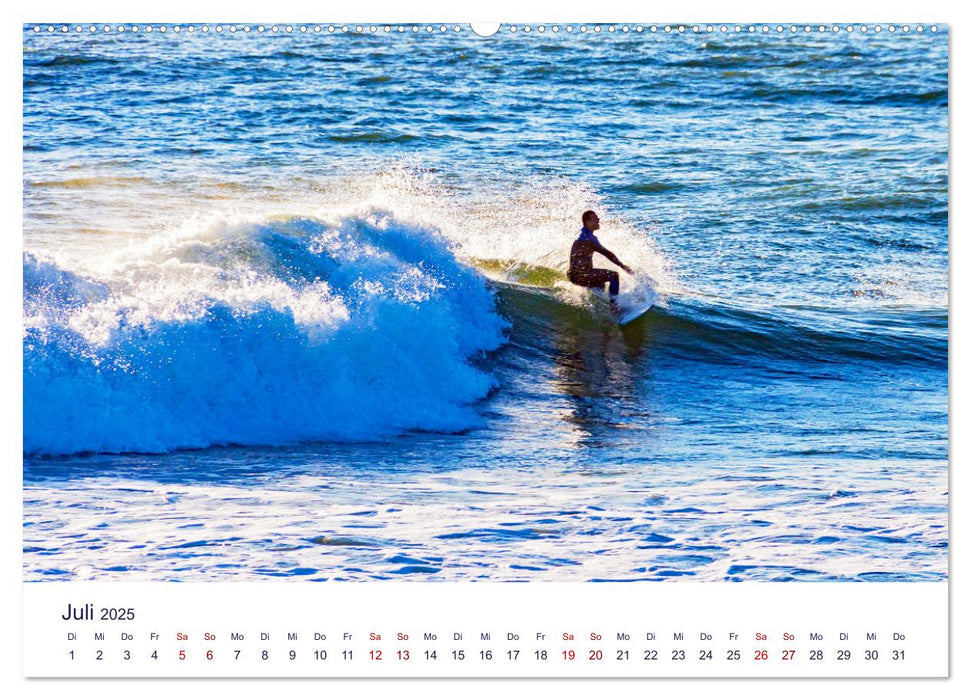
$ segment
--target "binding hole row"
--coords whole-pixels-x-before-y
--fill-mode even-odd
[[[269,33],[273,34],[312,33],[376,34],[409,33],[459,33],[466,31],[459,25],[231,25],[79,25],[33,25],[33,32],[60,33],[64,34],[103,33],[189,33]],[[558,33],[562,31],[569,33],[658,33],[672,34],[699,33],[747,34],[848,33],[883,33],[938,32],[938,26],[910,25],[719,25],[595,25],[513,25],[505,28],[510,33]]]

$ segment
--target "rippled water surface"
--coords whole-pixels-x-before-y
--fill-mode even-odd
[[[254,33],[24,34],[24,579],[247,580],[263,578],[465,580],[933,580],[947,578],[948,33],[655,35],[605,26],[600,33],[503,33],[488,40],[461,33]],[[657,306],[631,326],[617,327],[601,301],[564,281],[569,246],[588,207],[602,215],[601,241],[635,270],[621,279],[623,304],[658,294]]]

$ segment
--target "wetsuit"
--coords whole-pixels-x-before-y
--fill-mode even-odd
[[[619,291],[619,275],[616,271],[604,269],[594,268],[592,262],[592,254],[599,253],[615,264],[621,266],[620,262],[614,254],[600,244],[598,240],[590,230],[584,226],[580,235],[572,246],[570,256],[570,267],[567,275],[569,280],[574,284],[587,287],[597,288],[602,290],[605,284],[609,284],[609,292],[611,296],[616,296]]]

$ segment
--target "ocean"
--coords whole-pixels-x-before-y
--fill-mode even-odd
[[[916,581],[948,578],[948,35],[945,27],[872,31],[663,30],[634,25],[532,25],[484,39],[461,27],[281,25],[261,31],[228,24],[130,31],[24,27],[23,415],[24,580],[351,580],[628,581],[633,580]],[[587,208],[601,215],[600,241],[634,271],[621,276],[621,303],[657,295],[654,308],[634,323],[618,327],[600,298],[565,281],[570,246]]]

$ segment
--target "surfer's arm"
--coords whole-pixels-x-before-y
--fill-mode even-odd
[[[625,265],[618,259],[616,255],[601,245],[598,245],[596,250],[610,261],[628,273],[631,274],[631,269]]]

